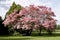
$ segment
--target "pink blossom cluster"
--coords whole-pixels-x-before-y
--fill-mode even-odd
[[[50,8],[43,6],[39,6],[29,5],[31,6],[22,7],[21,11],[20,9],[18,13],[17,12],[15,9],[14,12],[13,12],[9,15],[6,16],[6,18],[3,23],[5,26],[10,25],[12,25],[12,28],[15,29],[20,29],[21,28],[26,30],[31,29],[36,29],[42,27],[39,25],[41,25],[47,29],[50,28],[55,28],[56,23],[54,19],[51,17],[56,15],[54,13],[51,9],[52,8]]]

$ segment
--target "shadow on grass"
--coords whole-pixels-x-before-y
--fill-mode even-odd
[[[36,36],[41,36],[45,37],[43,36],[48,37],[55,37],[60,36],[60,33],[53,33],[50,35],[46,33],[43,33],[40,35],[36,33],[34,34],[32,34],[30,35],[35,37]]]
[[[55,37],[60,36],[60,33],[53,33],[50,35],[47,33],[41,33],[41,35],[40,35],[37,33],[33,33],[29,36],[36,37]],[[7,35],[2,35],[4,36],[0,36],[1,37],[9,37],[10,35],[5,36]],[[31,39],[29,38],[23,38],[23,40],[27,39],[26,40]],[[16,40],[21,39],[22,40],[22,38],[19,38]],[[13,37],[18,37],[16,36],[10,36]],[[21,37],[20,34],[19,37]],[[28,37],[28,36],[27,35],[27,37]]]
[[[30,38],[12,38],[14,39],[10,38],[0,38],[0,40],[30,40]]]

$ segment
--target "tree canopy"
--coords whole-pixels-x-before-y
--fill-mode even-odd
[[[20,8],[19,7],[19,5],[17,9],[16,8],[14,7],[16,6],[12,7],[13,9],[15,8],[15,9],[15,10],[12,10],[14,11],[9,15],[8,15],[3,23],[5,24],[5,26],[10,24],[14,27],[13,28],[19,29],[20,28],[25,29],[23,28],[28,29],[32,27],[35,28],[41,27],[39,26],[41,25],[47,29],[50,28],[54,28],[54,26],[56,23],[55,24],[55,19],[50,16],[55,16],[54,12],[51,10],[52,9],[44,6],[37,6],[35,7],[34,5],[30,5],[30,6],[23,7],[17,14],[17,11],[15,11]],[[14,4],[15,6],[15,3],[13,3]],[[6,21],[7,21],[7,22],[6,23]]]
[[[34,5],[26,6],[26,7],[22,7],[18,5],[16,6],[16,4],[15,3],[13,3],[13,6],[11,6],[11,9],[9,10],[9,13],[7,13],[8,15],[6,16],[6,18],[3,23],[4,24],[4,26],[8,26],[8,28],[15,30],[14,29],[17,29],[18,30],[18,29],[22,29],[22,30],[31,30],[32,29],[32,30],[41,29],[42,27],[45,28],[46,30],[48,30],[49,33],[52,31],[56,28],[56,22],[55,19],[53,17],[55,17],[55,15],[51,8],[45,6],[34,6]],[[10,26],[8,26],[9,24]],[[52,16],[54,16],[52,17]],[[13,6],[14,6],[14,7]]]

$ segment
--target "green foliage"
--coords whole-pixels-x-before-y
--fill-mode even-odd
[[[15,3],[14,1],[12,5],[6,14],[7,15],[11,14],[14,10],[15,8],[18,12],[21,8],[21,5],[18,4],[17,6]],[[5,15],[5,17],[6,17],[6,16]]]
[[[7,15],[8,15],[13,12],[13,11],[17,6],[14,1],[13,3],[9,10],[6,14]]]
[[[16,10],[19,10],[17,11],[21,10],[21,6],[19,4],[16,6]]]

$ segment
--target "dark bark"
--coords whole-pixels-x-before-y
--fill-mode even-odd
[[[20,29],[16,31],[20,32],[23,36],[30,36],[32,31],[30,28],[30,30],[26,30]]]
[[[32,31],[33,30],[26,30],[26,36],[30,36]]]
[[[53,30],[49,29],[47,31],[49,35],[52,35],[52,31]]]
[[[39,35],[41,35],[41,32],[42,28],[40,27],[39,31]]]

